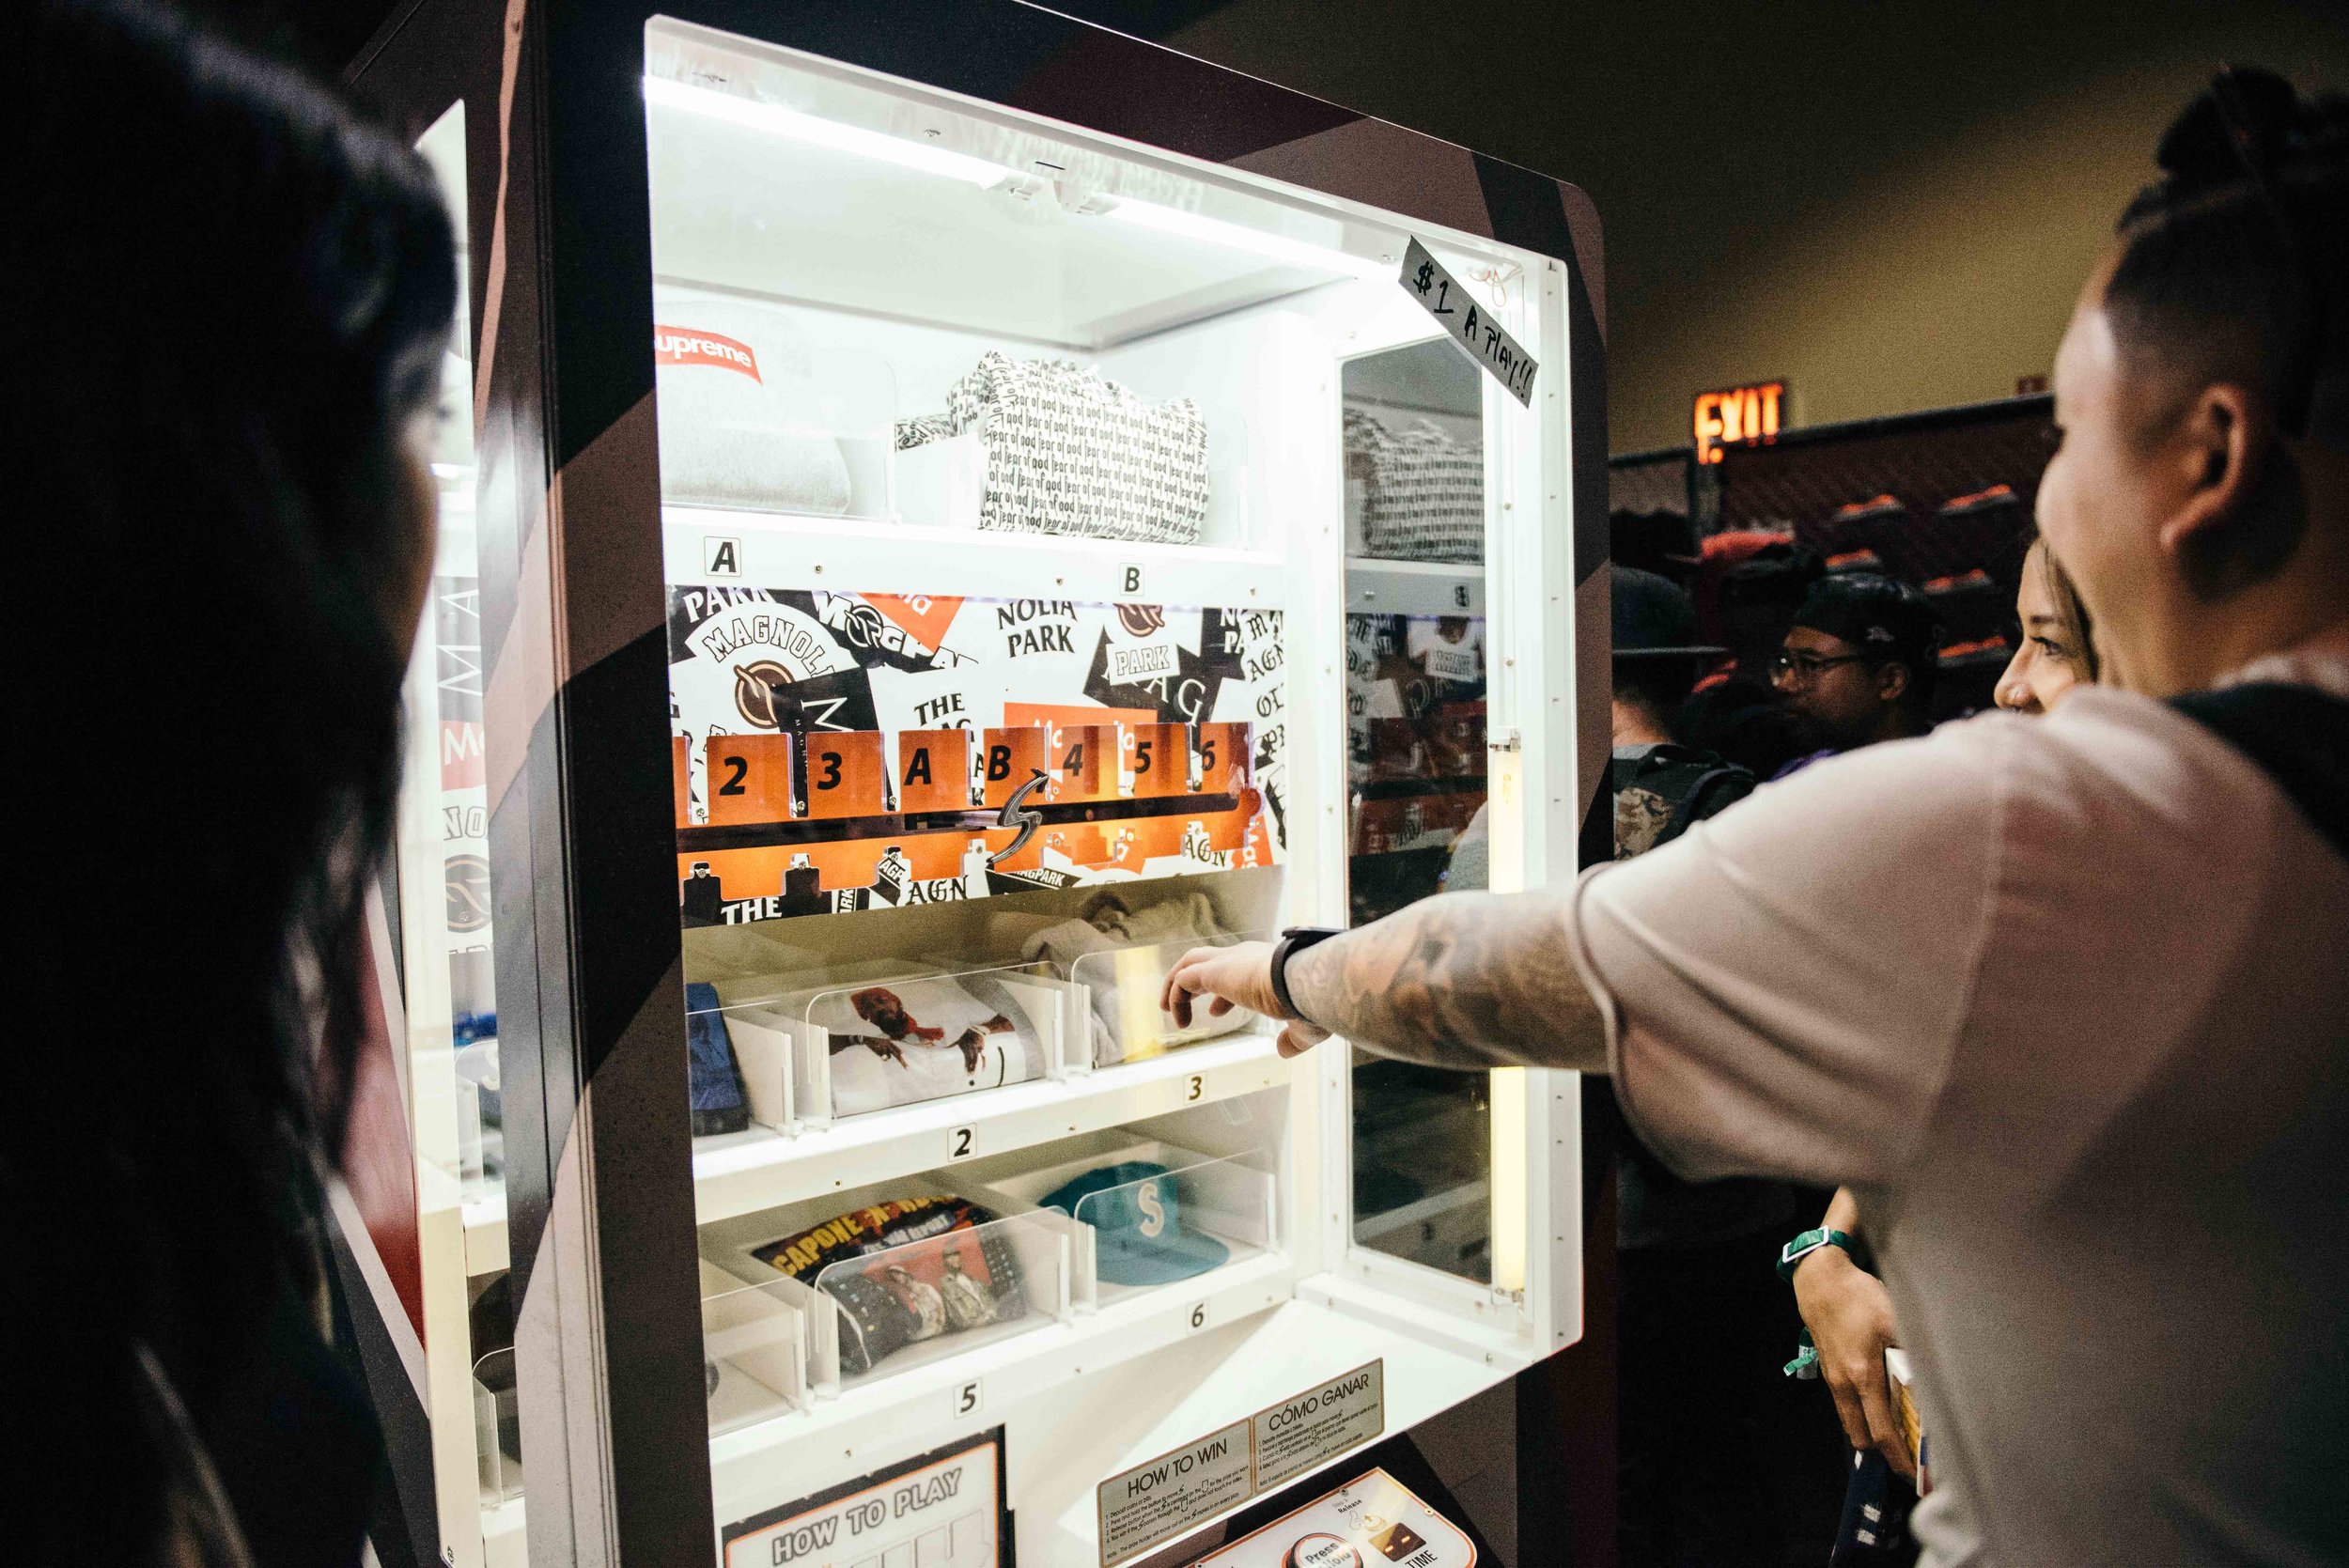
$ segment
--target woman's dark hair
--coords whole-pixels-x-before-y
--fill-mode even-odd
[[[2260,70],[2229,68],[2179,115],[2155,149],[2163,177],[2137,194],[2119,222],[2121,250],[2106,289],[2105,306],[2123,349],[2141,364],[2186,374],[2196,386],[2233,380],[2267,399],[2285,433],[2349,452],[2349,100],[2330,93],[2304,99],[2282,78]],[[2232,526],[2212,536],[2189,567],[2214,595],[2265,576],[2292,553],[2306,525],[2305,505],[2290,453],[2280,453],[2259,473],[2251,501]]]
[[[208,1426],[286,1302],[320,1299],[318,1175],[336,1151],[358,1027],[362,895],[392,823],[405,644],[425,551],[402,435],[433,399],[456,297],[452,228],[426,165],[311,84],[200,36],[163,10],[41,3],[13,16],[0,64],[0,138],[9,165],[0,269],[10,311],[4,682],[21,799],[8,839],[10,1081],[0,1184],[9,1234],[10,1416],[26,1442],[8,1490],[32,1505],[8,1527],[16,1561],[149,1553],[190,1484],[187,1455],[235,1439]]]

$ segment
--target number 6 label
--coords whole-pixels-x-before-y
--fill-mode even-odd
[[[1208,1301],[1202,1300],[1192,1304],[1185,1315],[1185,1332],[1198,1332],[1209,1326],[1210,1318]]]

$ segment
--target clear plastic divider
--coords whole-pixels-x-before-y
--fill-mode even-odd
[[[1069,979],[1088,992],[1090,1018],[1089,1047],[1079,1047],[1072,1036],[1072,1054],[1083,1054],[1097,1068],[1147,1059],[1209,1040],[1264,1029],[1268,1022],[1261,1015],[1240,1008],[1211,1017],[1203,1005],[1194,1007],[1191,1024],[1182,1027],[1160,1005],[1166,975],[1184,955],[1194,949],[1272,939],[1275,932],[1247,932],[1188,937],[1149,944],[1112,948],[1081,955],[1068,965]]]
[[[843,1389],[911,1370],[1068,1317],[1074,1309],[1070,1293],[1070,1238],[1066,1228],[1036,1215],[1018,1215],[949,1230],[826,1265],[815,1278],[815,1292],[836,1309],[838,1377]]]
[[[1097,1188],[1076,1200],[1073,1217],[1091,1237],[1097,1301],[1105,1303],[1133,1292],[1190,1280],[1271,1250],[1276,1238],[1277,1212],[1275,1180],[1259,1166],[1269,1162],[1262,1151],[1179,1167],[1139,1170],[1125,1181]],[[1134,1166],[1110,1167],[1112,1174],[1135,1171]]]
[[[1196,1277],[1280,1249],[1277,1161],[1268,1148],[1217,1157],[1119,1129],[1059,1144],[1064,1157],[1021,1171],[1012,1156],[972,1173],[987,1178],[972,1193],[992,1207],[1049,1221],[1066,1220],[1071,1233],[1071,1297],[1078,1311],[1093,1311],[1143,1290]]]
[[[523,1488],[514,1349],[507,1347],[486,1354],[474,1363],[473,1377],[478,1482],[485,1505],[496,1505],[522,1496]]]
[[[789,1020],[767,1002],[717,1003],[714,986],[689,984],[687,1017],[690,1085],[695,1135],[707,1136],[741,1131],[753,1123],[785,1134],[798,1130],[791,1032]]]
[[[875,978],[867,983],[806,992],[769,1004],[769,1012],[788,1017],[795,1039],[794,1096],[801,1122],[821,1126],[836,1119],[1067,1074],[1065,1046],[1081,1006],[1075,988],[1038,964],[952,972],[931,970]]]
[[[705,1263],[702,1312],[706,1392],[710,1432],[714,1436],[806,1406],[810,1391],[808,1315],[802,1309],[807,1290],[786,1276],[759,1285],[740,1282]]]

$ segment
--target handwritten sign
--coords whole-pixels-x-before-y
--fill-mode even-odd
[[[1501,325],[1489,305],[1478,301],[1414,239],[1408,243],[1399,282],[1480,365],[1522,404],[1530,408],[1531,392],[1539,365]]]

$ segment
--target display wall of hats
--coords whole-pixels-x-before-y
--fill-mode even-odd
[[[888,1183],[816,1203],[733,1219],[702,1230],[704,1256],[721,1270],[750,1282],[775,1283],[809,1317],[808,1374],[814,1388],[831,1392],[867,1377],[892,1374],[1064,1318],[1071,1311],[1067,1285],[1072,1226],[1064,1216],[1039,1213],[1003,1215],[932,1175]]]
[[[1279,1194],[1270,1152],[1259,1149],[1219,1157],[1118,1127],[1025,1153],[1026,1170],[1010,1157],[963,1177],[973,1196],[1008,1214],[1033,1209],[1066,1214],[1081,1225],[1074,1273],[1079,1303],[1098,1308],[1148,1289],[1189,1280],[1279,1249]]]
[[[889,511],[889,443],[898,407],[894,372],[875,357],[812,346],[784,308],[751,300],[666,286],[655,288],[655,364],[662,500],[671,505],[737,508],[822,516],[884,517]]]
[[[895,428],[899,512],[906,521],[1171,544],[1198,543],[1209,505],[1206,422],[1196,402],[1187,397],[1157,404],[1072,360],[1019,360],[991,350],[944,393],[942,410],[900,420]]]

